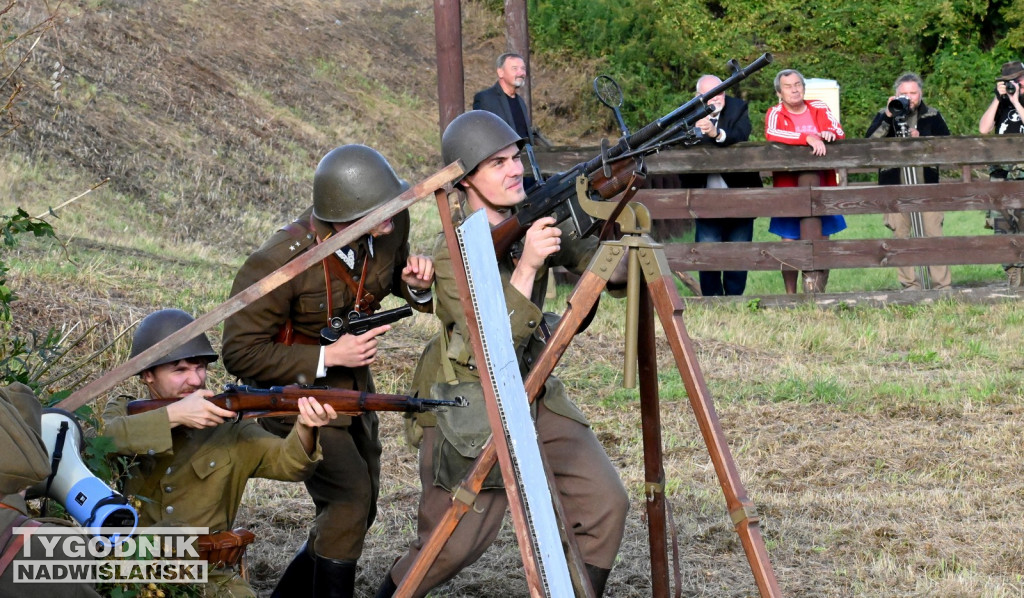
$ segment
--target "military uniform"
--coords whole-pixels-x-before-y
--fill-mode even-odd
[[[224,329],[223,358],[226,369],[246,382],[264,387],[300,383],[370,391],[375,390],[369,368],[327,367],[326,377],[316,377],[321,346],[297,343],[289,345],[275,341],[275,335],[289,324],[296,334],[315,339],[331,317],[347,315],[356,302],[356,293],[348,283],[331,273],[330,267],[313,266],[226,320]],[[365,533],[375,518],[379,481],[381,446],[378,435],[378,417],[372,411],[357,417],[341,416],[320,431],[325,458],[306,484],[318,512],[309,536],[316,555],[332,559],[354,561],[362,554]],[[338,261],[332,267],[346,268],[354,282],[362,276],[364,259],[367,266],[363,289],[379,300],[392,293],[403,297],[419,309],[429,312],[430,304],[420,304],[400,277],[409,255],[408,237],[410,222],[407,211],[394,216],[394,231],[371,241],[365,236],[346,249],[351,250],[352,267],[333,254],[327,259]],[[312,207],[290,225],[278,231],[247,259],[234,280],[232,295],[242,291],[334,232],[332,228],[312,215]],[[293,419],[265,419],[260,423],[277,434],[287,433]],[[326,280],[331,281],[331,293],[327,293]]]
[[[182,525],[208,528],[212,532],[232,529],[247,481],[253,477],[299,482],[308,477],[322,458],[319,443],[313,455],[307,455],[295,431],[283,440],[265,431],[255,421],[247,420],[199,429],[182,427],[171,428],[166,407],[130,416],[126,412],[128,397],[116,397],[107,402],[103,414],[105,435],[112,439],[119,454],[137,456],[125,485],[124,492],[143,499],[138,519],[141,526],[162,525]],[[209,593],[220,596],[255,596],[249,586],[231,569],[220,568],[210,571]]]
[[[423,428],[420,452],[421,499],[418,516],[418,536],[409,551],[392,567],[391,578],[401,580],[451,502],[451,490],[462,480],[490,433],[479,375],[472,354],[466,321],[443,234],[434,248],[436,312],[444,331],[429,342],[419,361],[414,378],[415,391],[421,396],[463,395],[471,401],[469,407],[414,416],[416,429]],[[610,570],[623,535],[629,499],[618,475],[581,411],[569,400],[561,383],[554,375],[547,380],[543,397],[532,405],[537,431],[560,495],[566,515],[586,564]],[[541,328],[544,317],[542,310],[549,268],[559,265],[580,274],[596,251],[597,239],[570,240],[564,234],[560,252],[549,257],[546,266],[538,271],[531,297],[525,297],[509,283],[514,266],[511,256],[501,256],[498,264],[520,369],[525,378],[544,346]],[[471,509],[467,512],[424,579],[416,596],[421,596],[479,558],[498,534],[507,504],[499,469],[495,466]]]
[[[20,492],[46,479],[50,472],[50,460],[40,434],[41,420],[41,405],[28,386],[17,383],[0,388],[0,455],[4,455],[0,462],[0,561],[6,550],[17,537],[13,532],[14,527],[25,525],[29,517],[26,503]],[[23,552],[18,550],[11,564],[0,572],[0,598],[90,598],[99,596],[92,584],[78,583],[14,583],[14,569]],[[54,543],[52,560],[45,558],[46,550],[38,536],[31,536],[28,540],[33,561],[41,560],[68,561],[76,558],[63,552],[64,542]],[[51,520],[36,521],[47,527],[65,527],[66,525]]]

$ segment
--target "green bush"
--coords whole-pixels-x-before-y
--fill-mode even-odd
[[[696,78],[704,72],[727,76],[726,61],[732,57],[746,64],[764,52],[772,52],[776,62],[743,83],[736,94],[749,100],[755,139],[763,140],[763,114],[777,101],[772,84],[778,69],[795,68],[808,77],[835,79],[840,84],[842,121],[849,137],[860,137],[892,91],[892,82],[904,71],[917,71],[925,81],[925,100],[942,111],[954,134],[977,134],[977,121],[991,99],[993,82],[1002,62],[1019,58],[1024,41],[1024,0],[950,0],[941,4],[919,0],[894,0],[882,3],[860,1],[807,3],[800,0],[638,0],[627,3],[610,0],[529,0],[529,12],[534,51],[602,59],[609,74],[618,80],[626,96],[623,113],[633,129],[662,115],[691,97]]]

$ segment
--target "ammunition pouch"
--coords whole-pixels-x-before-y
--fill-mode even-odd
[[[220,567],[233,568],[241,564],[242,574],[243,579],[247,577],[245,570],[244,559],[246,547],[255,540],[255,534],[243,528],[237,528],[199,536],[197,543],[197,548],[200,558],[209,562],[210,566],[215,568]]]
[[[467,407],[446,410],[437,414],[437,431],[433,448],[433,475],[435,484],[449,491],[454,491],[465,477],[491,434],[482,387],[479,380],[455,384],[438,383],[433,386],[431,396],[440,399],[453,399],[459,395],[468,401]],[[483,482],[482,489],[499,489],[504,487],[500,468],[493,467]]]

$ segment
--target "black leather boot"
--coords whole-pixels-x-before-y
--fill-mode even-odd
[[[307,544],[305,541],[299,548],[272,592],[271,598],[284,598],[306,596],[311,596],[313,589],[314,559],[307,550]]]
[[[586,564],[586,570],[596,597],[600,598],[604,593],[608,578],[610,574],[611,570],[598,567],[590,564]]]
[[[377,592],[374,598],[391,598],[397,590],[397,584],[393,581],[390,570],[388,571]]]
[[[315,569],[313,577],[313,597],[318,598],[353,598],[357,562],[353,560],[340,560],[327,558],[316,555],[315,560]]]

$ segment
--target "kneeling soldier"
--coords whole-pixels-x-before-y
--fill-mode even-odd
[[[218,556],[211,563],[206,596],[256,596],[238,571],[245,544],[252,541],[251,532],[231,533],[247,480],[256,477],[298,482],[307,478],[321,459],[317,429],[338,416],[331,407],[308,397],[299,400],[300,413],[290,434],[284,440],[264,430],[252,419],[226,423],[236,415],[205,400],[215,394],[206,388],[207,366],[218,358],[205,334],[201,334],[156,360],[139,375],[151,399],[179,399],[167,407],[128,416],[126,406],[131,397],[122,396],[110,399],[104,410],[105,435],[113,439],[118,453],[135,457],[124,492],[141,498],[140,526],[164,525],[207,527],[218,540],[234,540],[234,550],[221,550],[229,562]],[[184,310],[164,309],[145,317],[133,336],[132,358],[194,321]],[[209,538],[199,538],[203,546]]]

